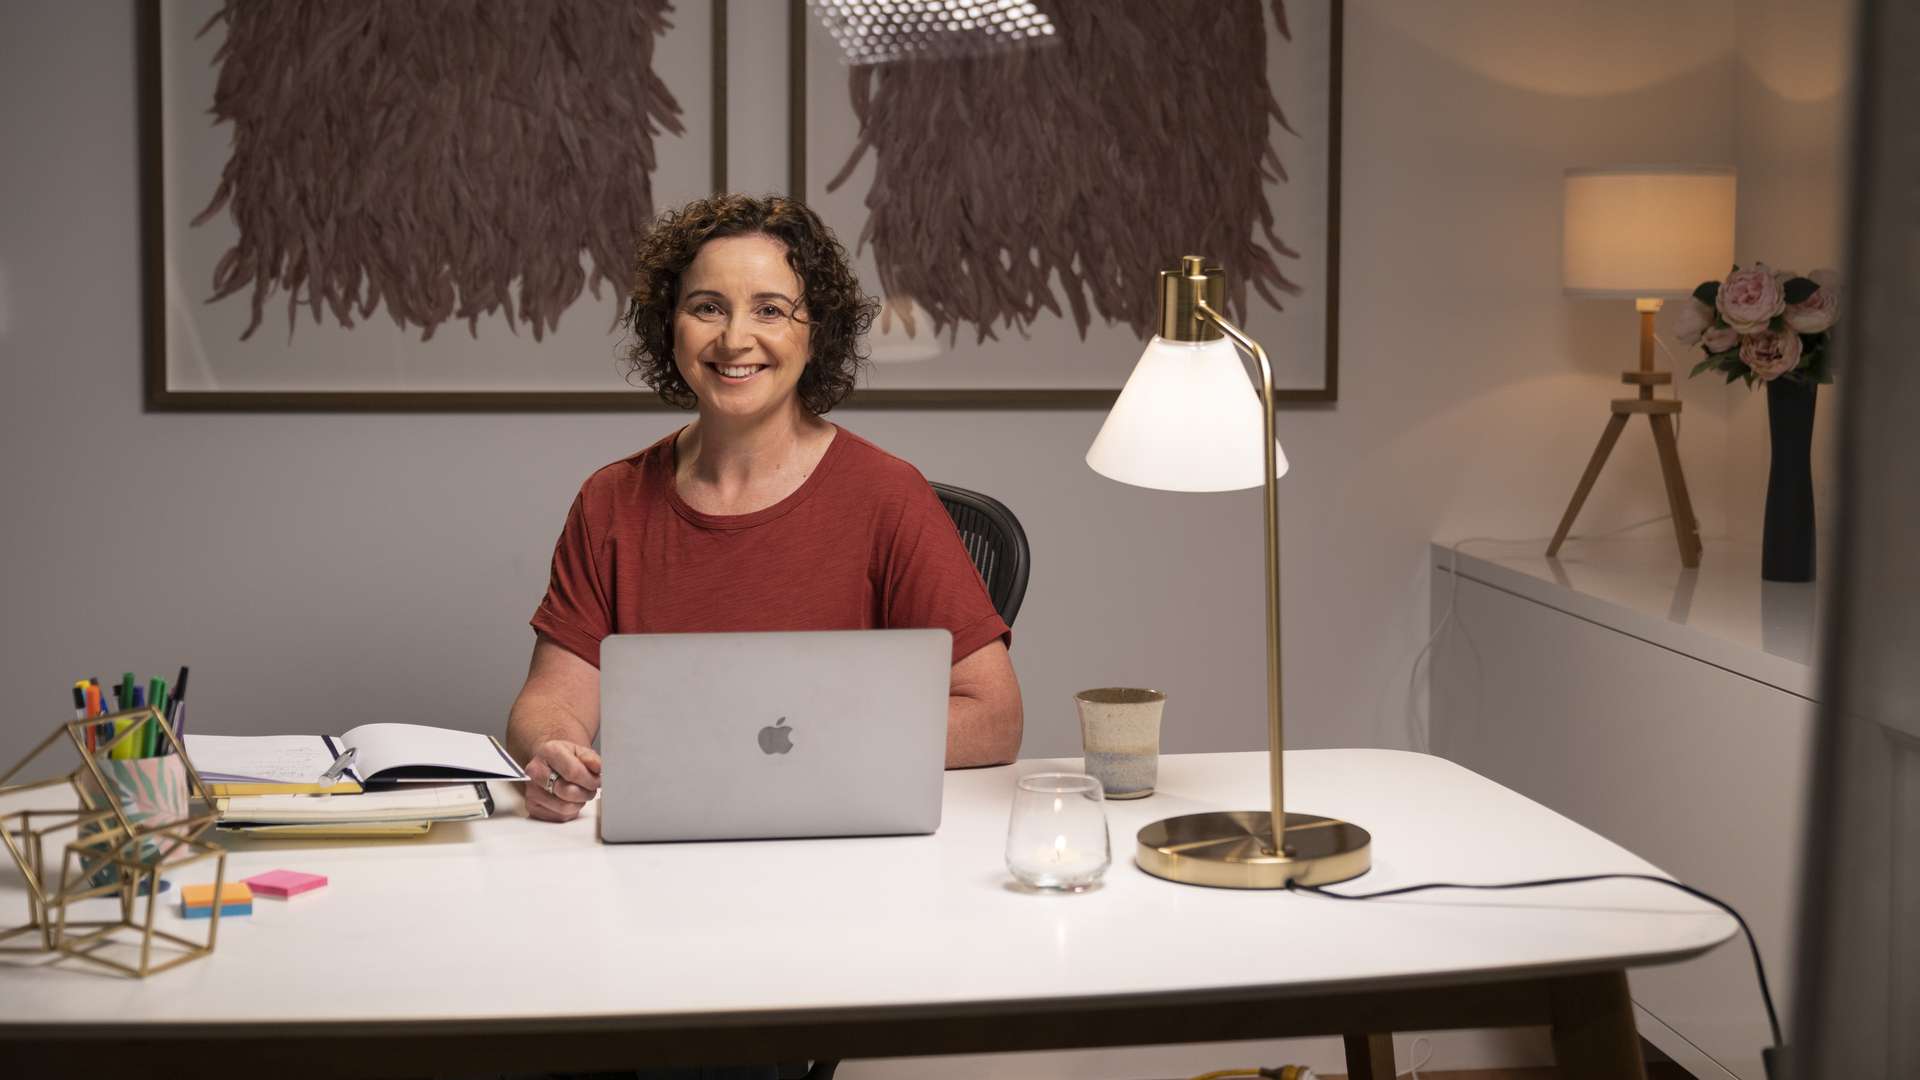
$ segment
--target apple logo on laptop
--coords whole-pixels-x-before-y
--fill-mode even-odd
[[[764,754],[787,754],[792,748],[791,735],[792,729],[785,726],[788,720],[782,716],[775,725],[764,727],[758,731],[758,743]]]

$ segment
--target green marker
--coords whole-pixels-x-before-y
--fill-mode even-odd
[[[165,711],[164,700],[165,682],[156,677],[149,680],[146,697],[147,705],[156,710],[164,717]],[[144,757],[158,756],[162,742],[155,723],[149,722],[144,727]]]

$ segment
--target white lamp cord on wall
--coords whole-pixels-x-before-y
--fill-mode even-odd
[[[1434,645],[1452,620],[1457,600],[1459,579],[1458,562],[1460,551],[1467,544],[1481,542],[1520,543],[1545,542],[1549,537],[1511,537],[1473,536],[1456,540],[1449,544],[1449,588],[1446,608],[1410,667],[1408,688],[1409,700],[1412,701],[1423,661],[1427,659]],[[1581,540],[1604,539],[1670,520],[1672,514],[1664,514],[1604,532],[1573,534],[1568,539]],[[1417,734],[1417,751],[1430,753],[1430,724],[1423,722]]]

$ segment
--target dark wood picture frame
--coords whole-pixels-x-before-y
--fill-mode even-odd
[[[288,412],[609,412],[678,411],[646,391],[183,391],[169,388],[167,354],[165,190],[162,163],[164,128],[159,0],[142,0],[137,7],[136,83],[139,93],[142,221],[144,400],[147,411]],[[1326,405],[1337,401],[1343,0],[1330,0],[1326,303],[1324,375],[1320,388],[1279,388],[1275,400],[1286,405]],[[968,389],[863,389],[852,394],[841,408],[984,409],[1104,409],[1112,406],[1119,389]],[[804,196],[807,159],[807,0],[789,0],[789,191]],[[727,2],[711,3],[713,136],[712,169],[714,190],[727,189]]]

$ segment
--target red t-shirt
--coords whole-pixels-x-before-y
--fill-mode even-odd
[[[996,639],[1011,639],[938,496],[914,466],[839,427],[827,450],[805,483],[779,503],[749,514],[720,516],[701,513],[682,501],[675,486],[677,432],[635,455],[599,469],[587,480],[571,507],[555,549],[548,591],[530,623],[538,631],[597,667],[601,640],[611,633],[834,630],[882,628],[945,628],[952,634],[954,663]]]

